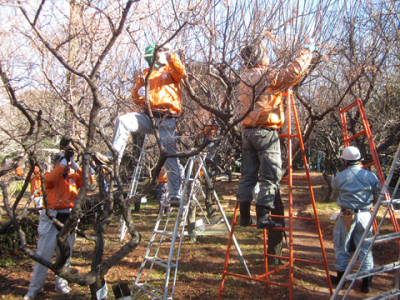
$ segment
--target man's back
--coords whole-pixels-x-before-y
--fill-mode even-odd
[[[371,208],[373,199],[378,198],[382,188],[379,180],[375,174],[365,169],[358,165],[350,165],[347,169],[337,174],[332,184],[333,189],[338,195],[337,204],[341,207],[359,209]]]

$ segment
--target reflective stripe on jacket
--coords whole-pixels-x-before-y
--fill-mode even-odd
[[[256,85],[256,95],[253,95],[253,90],[242,82],[240,84],[240,99],[242,106],[242,114],[244,115],[251,106],[254,98],[266,87],[264,91],[260,96],[254,106],[254,110],[250,112],[242,122],[245,127],[256,127],[260,126],[269,127],[274,129],[278,129],[284,124],[284,115],[282,99],[282,90],[286,89],[291,86],[296,85],[305,74],[310,65],[312,58],[311,52],[304,48],[289,65],[288,67],[280,70],[274,69],[270,69],[266,66],[259,66],[246,70],[245,74],[242,79],[252,85]]]
[[[73,208],[75,199],[77,198],[79,188],[82,186],[82,172],[80,168],[76,174],[72,173],[70,175],[69,173],[65,180],[63,174],[65,168],[61,165],[52,170],[51,172],[45,174],[45,184],[49,208],[58,210],[60,209]]]
[[[185,73],[184,68],[182,63],[175,53],[173,53],[170,60],[168,60],[168,65],[157,69],[153,68],[149,78],[150,91],[149,98],[150,105],[152,110],[162,112],[168,112],[177,114],[181,111],[180,94],[181,96],[180,82]],[[138,74],[135,87],[132,93],[132,97],[135,104],[140,105],[144,110],[145,106],[145,98],[139,96],[137,92],[144,84],[140,74]],[[145,77],[150,69],[145,69],[143,72]]]

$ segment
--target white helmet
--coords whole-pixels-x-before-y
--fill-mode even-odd
[[[361,160],[361,155],[359,149],[353,146],[348,146],[350,147],[347,147],[343,150],[341,158],[347,161],[357,161]]]

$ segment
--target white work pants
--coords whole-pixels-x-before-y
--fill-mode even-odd
[[[154,134],[151,124],[150,119],[146,114],[133,112],[119,117],[116,122],[113,139],[113,146],[119,154],[118,161],[119,163],[121,161],[130,133]],[[170,154],[176,153],[176,120],[171,118],[172,119],[165,119],[159,128],[159,132],[161,140],[161,143],[167,153]],[[181,183],[180,169],[178,165],[177,158],[168,158],[165,163],[167,174],[169,196],[170,198],[175,197],[179,198],[179,191]],[[158,125],[161,119],[155,118],[156,125]],[[110,151],[107,156],[112,157]]]
[[[37,250],[36,254],[40,256],[49,261],[51,261],[54,251],[56,247],[56,238],[58,231],[55,226],[53,222],[47,217],[45,209],[41,210],[41,217],[39,222],[38,231],[39,236],[37,244]],[[44,266],[37,262],[35,262],[32,278],[29,287],[29,292],[36,294],[40,292],[43,287],[47,274],[48,268]],[[70,247],[70,256],[67,261],[65,265],[69,267],[72,254],[72,250],[75,240],[77,234],[73,233],[68,237],[68,243]],[[60,277],[56,276],[56,286],[67,285],[67,281]],[[57,212],[55,209],[52,213],[52,216],[56,216]],[[56,256],[59,255],[59,250],[57,246]]]

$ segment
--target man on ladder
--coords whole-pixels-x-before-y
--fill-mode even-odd
[[[344,149],[341,157],[344,161],[346,169],[336,175],[332,183],[333,190],[338,196],[337,203],[341,208],[341,212],[336,219],[336,223],[333,234],[333,239],[335,255],[335,265],[337,272],[337,276],[330,276],[333,284],[339,283],[348,265],[348,261],[350,257],[349,249],[350,243],[352,237],[357,247],[368,223],[371,217],[370,209],[377,200],[382,190],[381,184],[377,176],[373,173],[360,167],[361,154],[356,147],[350,146]],[[368,251],[369,243],[364,243],[359,255],[360,264],[367,255],[361,271],[368,271],[374,267],[372,252]],[[361,292],[369,294],[372,290],[372,275],[362,279]],[[371,231],[367,237],[372,237],[372,227]]]
[[[242,48],[241,55],[247,68],[240,86],[240,99],[242,106],[242,113],[246,116],[242,122],[244,127],[243,135],[241,177],[238,187],[237,200],[240,205],[240,226],[247,226],[254,223],[249,215],[252,198],[252,191],[261,177],[260,190],[256,202],[257,228],[261,229],[273,227],[282,227],[282,224],[273,222],[269,216],[270,210],[274,208],[274,202],[279,183],[282,177],[280,145],[278,131],[284,123],[284,114],[282,98],[282,90],[294,85],[304,76],[310,65],[312,58],[312,52],[317,50],[316,45],[311,45],[302,50],[288,67],[281,70],[269,68],[269,59],[260,41]],[[256,84],[256,94],[253,96],[253,88]],[[248,113],[253,107],[255,108]]]
[[[161,124],[159,131],[161,141],[162,151],[170,154],[176,152],[176,120],[181,109],[181,104],[180,100],[181,92],[180,83],[185,73],[184,67],[177,55],[173,52],[170,44],[166,44],[155,53],[156,43],[146,47],[144,57],[150,66],[153,64],[149,78],[149,88],[147,96],[156,125]],[[143,112],[139,113],[133,112],[122,116],[117,119],[112,144],[118,153],[118,165],[120,162],[130,133],[137,133],[154,134],[153,128],[145,106],[145,99],[146,95],[144,83],[141,74],[138,74],[136,85],[132,93],[134,103],[141,106]],[[165,164],[168,181],[168,189],[171,206],[180,206],[180,201],[179,191],[181,184],[181,178],[177,158],[167,158]],[[96,157],[101,163],[108,164],[112,164],[112,155],[109,151],[106,156],[96,152]],[[150,68],[143,71],[144,77],[147,77]]]

